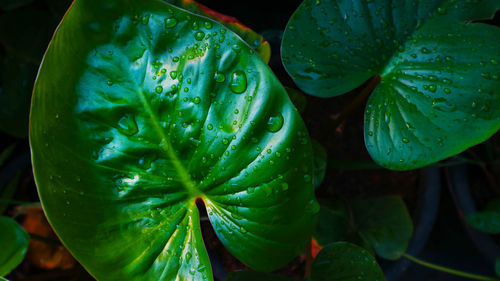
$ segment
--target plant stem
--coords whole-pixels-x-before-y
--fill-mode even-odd
[[[306,257],[305,274],[304,279],[308,279],[311,275],[312,259],[313,261],[312,254],[312,238],[307,242],[306,247]]]
[[[356,110],[362,105],[375,88],[381,81],[382,77],[377,74],[370,80],[362,90],[358,96],[346,107],[344,109],[334,121],[333,124],[333,128],[335,129],[341,124]]]
[[[449,268],[442,266],[437,265],[421,260],[406,253],[403,253],[403,257],[404,257],[420,265],[440,271],[459,276],[472,279],[478,280],[495,281],[499,281],[500,279],[492,277],[469,273]]]

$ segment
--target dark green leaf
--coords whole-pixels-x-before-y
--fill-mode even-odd
[[[312,266],[311,279],[313,281],[357,281],[361,280],[366,281],[384,281],[385,279],[381,269],[376,262],[375,258],[364,249],[352,244],[344,242],[338,242],[329,245],[321,250],[315,259]]]
[[[294,281],[294,279],[287,278],[271,274],[252,271],[237,271],[235,272],[231,272],[227,278],[226,281]]]
[[[500,126],[498,108],[500,103],[495,91],[499,88],[500,32],[499,28],[480,24],[456,24],[473,19],[490,17],[500,6],[500,1],[494,0],[471,1],[465,0],[450,1],[410,0],[393,2],[384,0],[364,1],[349,1],[345,0],[327,1],[306,0],[293,15],[284,34],[282,53],[285,66],[299,87],[310,94],[325,97],[340,95],[356,88],[374,75],[381,75],[383,79],[370,98],[365,115],[365,142],[370,153],[376,162],[388,168],[402,170],[421,167],[456,154],[490,137]]]
[[[349,224],[349,211],[346,207],[344,202],[340,201],[328,201],[326,202],[321,202],[321,206],[318,218],[318,223],[315,232],[314,237],[318,243],[318,244],[323,246],[331,243],[340,241],[347,240],[350,225]]]
[[[305,109],[307,105],[307,100],[304,94],[300,91],[293,88],[287,87],[285,87],[289,97],[292,102],[299,112],[302,113]]]
[[[1,152],[0,153],[0,167],[3,166],[3,165],[13,153],[16,147],[16,144],[14,143],[12,144],[11,144]]]
[[[314,185],[316,188],[320,186],[324,179],[326,171],[327,163],[327,155],[325,150],[321,144],[315,140],[312,140],[313,153],[314,175]]]
[[[354,224],[360,235],[367,243],[371,245],[377,254],[381,257],[392,260],[400,258],[402,254],[406,251],[408,244],[413,232],[413,224],[404,202],[401,198],[394,196],[386,196],[388,197],[370,198],[368,199],[354,200],[350,202],[353,214]]]
[[[81,0],[74,3],[59,27],[43,61],[35,87],[31,116],[30,138],[36,182],[47,217],[62,241],[81,263],[99,280],[213,280],[210,265],[202,239],[196,200],[203,201],[218,237],[229,251],[247,265],[258,270],[269,271],[283,266],[300,252],[312,233],[319,207],[314,198],[311,144],[304,125],[281,85],[261,58],[236,35],[218,23],[156,0]]]
[[[9,218],[5,217],[0,217],[0,250],[0,276],[4,276],[8,274],[16,267],[21,263],[27,250],[29,240],[29,236],[24,229],[20,226],[13,220]]]
[[[2,191],[0,194],[0,199],[6,200],[4,201],[0,201],[0,215],[2,215],[7,209],[9,204],[7,200],[11,200],[15,193],[20,180],[20,178],[21,172],[19,171],[9,183],[4,187],[0,186],[0,190]]]
[[[480,231],[491,234],[496,234],[500,233],[500,198],[496,198],[488,203],[485,208],[481,211],[469,214],[466,217],[468,224],[474,228]]]
[[[270,61],[271,51],[269,43],[260,35],[244,25],[236,18],[219,13],[193,0],[163,0],[176,6],[187,10],[196,14],[208,17],[217,20],[238,35],[252,48],[259,54],[266,63]]]
[[[392,260],[400,258],[406,250],[413,231],[413,225],[404,202],[401,198],[393,196],[353,200],[344,203],[340,201],[326,202],[322,202],[319,218],[319,222],[314,236],[320,245],[324,245],[342,240],[351,242],[359,245],[370,251],[372,249],[381,257]]]
[[[0,130],[10,135],[21,138],[28,136],[29,112],[32,88],[36,77],[37,69],[36,65],[30,63],[24,62],[21,59],[11,56],[1,59],[0,57]]]

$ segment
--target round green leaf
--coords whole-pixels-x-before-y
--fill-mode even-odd
[[[26,252],[28,247],[29,240],[29,236],[23,228],[10,218],[4,217],[0,217],[0,248],[2,249],[0,252],[0,276],[4,276],[10,273],[13,269],[19,265],[24,258]]]
[[[384,0],[364,1],[322,1],[306,0],[291,18],[284,35],[282,50],[284,64],[298,86],[310,94],[323,97],[340,95],[358,87],[373,75],[382,75],[382,81],[370,98],[366,111],[365,140],[368,151],[377,163],[391,169],[406,170],[421,167],[456,154],[490,137],[500,126],[496,108],[500,105],[494,91],[499,88],[500,32],[499,28],[480,24],[461,24],[468,20],[491,16],[500,6],[500,2],[495,0],[472,1],[462,0],[421,1],[413,0],[392,2]]]
[[[236,18],[219,13],[193,0],[163,0],[176,6],[187,10],[196,14],[208,17],[218,21],[237,34],[252,48],[259,54],[266,63],[269,62],[271,54],[270,44],[259,34],[244,25]]]
[[[375,258],[364,249],[352,244],[344,242],[338,242],[329,245],[323,248],[316,257],[312,265],[311,276],[311,281],[323,281],[327,280],[332,281],[356,281],[360,280],[367,281],[386,281],[382,271],[376,262]]]
[[[203,200],[218,237],[230,252],[247,265],[265,272],[281,267],[298,254],[311,234],[319,207],[314,198],[312,182],[312,150],[305,126],[282,86],[259,56],[235,34],[213,20],[195,15],[160,1],[114,0],[110,1],[80,0],[74,3],[60,25],[46,53],[35,86],[31,116],[30,138],[35,177],[43,206],[49,220],[62,241],[91,274],[100,280],[212,280],[210,265],[202,239],[196,200]]]
[[[500,233],[500,198],[496,198],[488,203],[482,211],[477,212],[469,214],[466,217],[468,224],[474,228],[480,231],[491,234],[496,234]]]

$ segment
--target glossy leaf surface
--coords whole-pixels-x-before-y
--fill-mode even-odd
[[[377,255],[386,259],[394,260],[400,258],[407,248],[413,232],[413,224],[405,204],[401,198],[393,196],[388,196],[384,197],[352,200],[347,202],[336,201],[323,203],[319,215],[319,222],[314,236],[319,243],[323,245],[343,240],[355,243],[368,249],[373,248]]]
[[[29,240],[29,236],[24,229],[20,226],[15,221],[10,218],[4,217],[0,217],[0,264],[0,276],[4,276],[8,274],[16,267],[21,263],[27,250]]]
[[[187,10],[194,13],[214,19],[225,25],[229,29],[236,33],[239,36],[253,49],[259,54],[266,63],[269,62],[271,54],[270,44],[260,35],[244,25],[236,18],[219,13],[193,0],[163,0],[176,6]]]
[[[449,1],[421,1],[413,0],[392,2],[383,0],[367,1],[320,1],[306,0],[293,15],[284,34],[282,53],[284,64],[295,81],[304,91],[316,96],[329,97],[345,93],[359,86],[374,75],[381,75],[383,79],[370,98],[365,115],[365,143],[372,157],[378,163],[391,169],[406,170],[424,166],[458,153],[492,135],[500,126],[496,108],[500,107],[495,90],[499,87],[500,33],[499,28],[480,24],[462,25],[467,20],[490,17],[500,6],[500,2],[495,0],[469,1],[465,0]]]
[[[73,4],[59,27],[43,61],[36,84],[32,105],[30,135],[35,176],[41,200],[48,218],[61,240],[90,273],[100,280],[212,280],[210,265],[202,240],[196,200],[204,200],[210,220],[219,238],[229,251],[247,265],[265,272],[281,267],[299,253],[312,232],[319,207],[313,196],[311,144],[304,125],[282,86],[259,56],[237,36],[215,21],[192,14],[160,1],[115,0],[111,1],[79,0]]]
[[[384,281],[385,279],[382,271],[376,262],[375,258],[364,249],[353,244],[342,242],[337,242],[327,246],[320,251],[313,263],[311,273],[311,281],[322,281],[326,280],[333,281],[356,281],[360,280],[369,281]]]
[[[480,231],[491,234],[496,234],[500,233],[500,198],[497,198],[488,203],[485,208],[481,211],[469,214],[466,217],[467,223],[474,228]]]

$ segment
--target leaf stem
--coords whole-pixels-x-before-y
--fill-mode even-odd
[[[333,128],[336,129],[341,124],[356,110],[362,105],[375,88],[381,81],[382,77],[378,74],[372,77],[362,90],[359,95],[357,95],[355,99],[346,107],[344,109],[334,121],[333,124]]]
[[[500,279],[492,277],[469,273],[449,268],[443,266],[437,265],[421,260],[406,253],[403,253],[403,257],[404,257],[420,265],[440,271],[459,276],[476,280],[497,281],[499,281]]]

